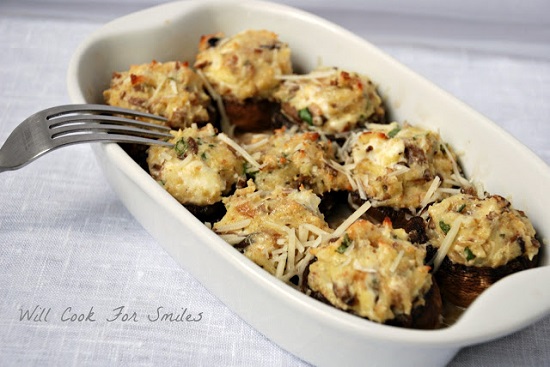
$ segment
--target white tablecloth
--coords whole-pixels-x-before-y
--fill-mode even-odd
[[[55,151],[20,170],[0,174],[0,365],[43,366],[127,365],[236,366],[303,366],[307,364],[278,347],[244,322],[175,263],[130,215],[111,191],[86,144]],[[550,165],[550,24],[546,18],[550,10],[546,1],[487,1],[483,7],[472,1],[444,5],[428,0],[412,3],[405,1],[335,2],[305,1],[290,2],[335,21],[367,38],[401,61],[483,113],[512,134]],[[161,1],[33,1],[1,0],[0,5],[0,144],[18,123],[37,110],[69,102],[64,79],[68,62],[77,45],[106,21]],[[449,366],[550,366],[550,317],[531,327],[496,341],[463,349]],[[200,318],[198,322],[163,322],[156,319],[158,310]]]

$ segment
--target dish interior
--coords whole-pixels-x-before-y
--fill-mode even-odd
[[[102,35],[85,50],[76,71],[83,99],[88,102],[103,103],[102,92],[108,87],[112,72],[125,70],[132,64],[146,63],[152,61],[193,60],[201,35],[223,30],[228,35],[247,29],[269,29],[277,33],[281,40],[288,42],[293,52],[292,58],[295,70],[310,70],[320,63],[364,73],[376,83],[387,105],[391,119],[437,130],[458,152],[467,176],[483,183],[489,192],[498,193],[512,200],[515,206],[527,212],[539,231],[544,228],[540,220],[550,199],[532,200],[526,190],[542,193],[550,175],[547,165],[508,134],[479,114],[403,66],[373,46],[332,24],[298,11],[289,13],[286,8],[258,2],[239,6],[231,3],[216,5],[217,11],[210,11],[209,1],[186,7],[168,6],[149,9],[146,23],[135,24],[129,16],[106,26]],[[542,264],[548,264],[548,254],[543,254]],[[323,47],[318,46],[322,40]]]

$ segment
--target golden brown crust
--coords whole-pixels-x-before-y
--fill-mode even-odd
[[[202,79],[184,62],[173,61],[164,63],[154,61],[150,63],[130,66],[129,70],[121,72],[114,72],[109,89],[105,90],[103,94],[106,103],[110,105],[132,109],[164,116],[168,119],[168,125],[174,129],[188,127],[192,124],[204,125],[213,118],[210,98],[206,93]]]
[[[318,208],[320,199],[309,190],[296,190],[279,187],[272,191],[260,191],[250,179],[247,187],[238,190],[231,196],[224,199],[224,203],[227,211],[223,218],[213,225],[213,230],[234,246],[243,251],[244,255],[270,273],[289,283],[293,277],[301,277],[303,269],[309,262],[308,247],[313,245],[299,240],[302,226],[307,225],[328,233],[330,230]]]
[[[429,217],[427,231],[430,242],[435,248],[440,248],[445,240],[453,224],[459,221],[457,233],[453,239],[452,244],[444,255],[450,258],[453,263],[461,264],[471,267],[486,267],[495,268],[505,265],[511,260],[523,255],[531,259],[537,254],[540,248],[540,244],[535,238],[536,232],[531,223],[524,213],[513,208],[508,200],[498,195],[494,195],[481,198],[474,196],[462,194],[458,194],[447,198],[431,206],[428,210]]]
[[[333,242],[329,242],[311,250],[318,260],[310,265],[307,280],[309,288],[328,300],[333,306],[376,322],[383,323],[396,319],[407,320],[412,314],[412,309],[426,304],[426,296],[432,286],[432,276],[429,272],[430,268],[424,264],[426,250],[409,243],[407,234],[402,229],[393,229],[389,220],[378,226],[366,220],[357,220],[340,236]]]
[[[351,189],[348,179],[345,174],[335,169],[330,163],[336,159],[336,153],[335,144],[327,140],[323,140],[320,134],[316,132],[310,132],[292,133],[283,128],[274,131],[272,135],[260,134],[252,135],[249,140],[253,147],[248,148],[249,153],[259,162],[261,168],[255,173],[254,181],[260,190],[273,190],[278,187],[288,187],[297,189],[301,188],[310,189],[318,195],[333,191],[345,191]],[[258,144],[263,142],[263,144],[254,146],[254,142]]]
[[[330,134],[340,133],[364,127],[367,122],[385,122],[385,111],[381,99],[376,90],[376,86],[366,76],[353,72],[334,68],[320,67],[310,73],[310,74],[288,77],[274,94],[274,98],[282,104],[282,112],[292,121],[296,124],[308,126],[314,126],[320,129],[323,133]]]
[[[182,62],[153,63],[132,66],[129,71],[114,73],[110,89],[104,95],[107,103],[168,116],[170,126],[183,128],[174,135],[174,148],[156,147],[147,148],[125,145],[124,149],[188,210],[246,256],[277,278],[334,307],[375,322],[409,328],[431,329],[439,327],[444,302],[466,307],[485,289],[507,275],[536,266],[540,244],[535,238],[535,232],[523,212],[513,210],[503,198],[495,197],[497,208],[476,217],[472,214],[487,206],[469,202],[455,202],[442,212],[434,212],[444,199],[459,193],[482,198],[482,189],[466,180],[454,154],[437,133],[399,122],[387,124],[384,103],[368,77],[336,68],[317,69],[306,75],[292,75],[289,47],[272,32],[248,30],[231,37],[218,32],[201,37],[194,71]],[[341,228],[342,218],[328,219],[335,203],[350,203],[354,209],[361,206],[370,200],[371,208],[346,229]],[[455,215],[467,215],[477,224],[468,231],[447,236]],[[504,239],[513,244],[505,256],[486,255]],[[428,261],[436,250],[436,241],[444,248],[433,273]],[[481,259],[499,257],[508,261],[504,266],[494,261],[492,267]],[[213,125],[221,117],[225,135],[217,135]],[[465,258],[465,263],[453,263],[456,254]],[[493,233],[494,224],[500,221],[503,225]],[[499,211],[506,214],[505,221],[499,219]],[[457,227],[468,224],[466,220],[457,222]]]
[[[233,190],[234,186],[244,175],[244,160],[229,146],[217,138],[217,133],[212,125],[208,124],[200,129],[196,126],[172,132],[173,138],[169,140],[175,146],[167,147],[157,145],[149,147],[147,161],[151,176],[182,204],[187,205],[208,206],[220,201],[224,195],[228,194]]]
[[[431,202],[439,200],[449,194],[440,190],[436,190],[430,194],[430,190],[435,183],[437,188],[446,189],[452,188],[454,184],[452,177],[454,173],[453,163],[455,155],[444,143],[438,133],[416,126],[406,124],[400,125],[396,122],[386,125],[369,125],[369,129],[359,133],[356,139],[352,143],[349,162],[354,165],[352,173],[367,198],[377,206],[388,206],[398,209],[407,209],[414,211],[421,208]]]
[[[292,65],[290,55],[290,49],[286,43],[280,41],[275,33],[265,30],[247,30],[226,38],[222,33],[203,36],[199,43],[199,52],[196,56],[194,66],[201,71],[212,87],[224,100],[233,99],[241,102],[251,98],[256,99],[268,99],[281,82],[279,76],[292,73]]]
[[[401,327],[417,329],[435,329],[440,327],[441,323],[443,308],[443,303],[440,289],[436,281],[432,280],[432,286],[424,297],[425,303],[413,308],[410,315],[401,314],[394,318],[384,322],[383,324]],[[315,299],[326,304],[333,306],[323,295],[320,291],[312,291],[306,283],[302,288],[302,292],[309,292],[310,296]],[[308,280],[308,275],[310,270],[309,265],[304,272],[304,278]],[[311,265],[318,259],[314,259],[310,265]]]

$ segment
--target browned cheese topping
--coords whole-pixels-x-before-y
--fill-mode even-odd
[[[244,249],[243,254],[270,273],[287,282],[294,277],[301,277],[304,270],[311,260],[312,255],[308,253],[308,249],[319,245],[323,237],[331,231],[318,209],[320,199],[309,190],[302,190],[286,189],[279,187],[271,191],[257,190],[255,184],[250,180],[247,188],[236,190],[235,194],[223,200],[227,210],[226,215],[218,222],[214,224],[213,230],[229,243]]]
[[[223,98],[242,102],[247,99],[262,99],[269,98],[274,90],[281,82],[279,78],[282,75],[292,73],[292,66],[290,56],[291,52],[287,44],[280,41],[275,33],[264,30],[247,30],[227,38],[223,33],[203,36],[199,45],[199,52],[196,57],[195,67],[203,72],[205,77],[217,93]]]
[[[169,126],[175,129],[188,127],[193,123],[203,124],[209,121],[208,108],[211,102],[209,97],[205,92],[203,80],[185,63],[175,61],[163,63],[154,61],[148,64],[132,65],[128,71],[114,73],[111,82],[110,88],[104,92],[105,102],[110,105],[142,111],[167,117]]]
[[[201,37],[193,71],[187,63],[175,61],[133,65],[127,71],[114,73],[109,89],[103,92],[107,104],[165,116],[172,130],[171,147],[150,146],[147,151],[147,163],[151,176],[178,201],[196,214],[207,226],[251,260],[281,280],[328,302],[339,309],[382,323],[416,317],[415,307],[432,304],[424,297],[439,294],[432,282],[431,268],[425,264],[428,244],[439,250],[433,260],[434,274],[447,256],[453,263],[479,267],[499,267],[520,256],[533,260],[541,248],[532,225],[523,212],[513,209],[508,201],[497,195],[487,197],[481,184],[464,177],[455,153],[436,132],[404,122],[387,122],[384,104],[374,84],[367,76],[335,67],[319,67],[306,74],[293,74],[290,49],[275,33],[265,30],[247,30],[232,36],[216,33]],[[337,203],[338,196],[329,192],[348,192],[348,203]],[[411,223],[410,236],[402,229],[395,229],[386,215],[394,219],[396,228]],[[201,217],[202,211],[215,211],[215,215]],[[356,210],[344,219],[350,206]],[[437,320],[440,309],[431,312]],[[212,124],[221,125],[221,134]],[[417,246],[410,241],[424,242],[429,241]]]
[[[503,197],[495,195],[480,199],[471,195],[459,194],[450,197],[431,206],[428,210],[429,217],[428,234],[431,243],[434,247],[439,248],[451,230],[454,222],[460,226],[450,245],[446,255],[452,262],[468,266],[489,267],[495,268],[506,264],[519,256],[526,255],[530,261],[538,253],[540,244],[535,238],[535,231],[532,225],[524,213],[511,207],[510,203]]]
[[[360,133],[355,139],[351,146],[351,154],[347,164],[359,188],[374,205],[381,205],[399,208],[417,209],[449,195],[454,190],[447,190],[458,184],[453,178],[453,163],[455,155],[451,152],[449,147],[444,144],[437,133],[407,124],[401,126],[396,123],[385,125],[368,125],[371,130]]]
[[[228,193],[236,182],[244,177],[244,160],[238,155],[228,145],[217,138],[215,129],[209,124],[200,129],[194,126],[178,131],[172,131],[173,137],[170,142],[174,143],[174,147],[151,146],[148,150],[147,162],[152,176],[158,182],[173,196],[182,204],[209,205],[220,201],[223,195]]]
[[[365,76],[335,68],[319,68],[306,75],[296,75],[285,77],[284,82],[273,96],[281,103],[283,111],[291,120],[318,127],[325,133],[333,134],[352,130],[363,125],[367,122],[383,122],[385,113],[381,98],[377,93],[374,84]]]
[[[410,243],[407,234],[401,229],[393,229],[388,221],[379,225],[363,220],[358,220],[347,229],[344,235],[337,240],[311,250],[317,259],[309,268],[308,285],[312,290],[321,294],[334,306],[374,321],[383,323],[400,315],[410,315],[413,308],[425,304],[424,297],[433,284],[429,266],[424,266],[425,250]]]
[[[275,131],[273,135],[263,134],[254,135],[245,147],[260,165],[260,170],[254,173],[254,180],[259,190],[273,190],[278,187],[302,188],[310,189],[316,194],[321,195],[326,192],[333,191],[347,190],[351,189],[348,179],[345,174],[333,168],[329,162],[335,160],[336,151],[332,142],[327,140],[323,140],[317,132],[296,133],[290,132],[283,128]]]

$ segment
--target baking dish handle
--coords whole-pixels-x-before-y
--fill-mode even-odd
[[[480,295],[468,308],[452,328],[456,332],[471,334],[476,334],[480,330],[492,330],[493,337],[498,337],[527,326],[550,314],[550,287],[547,282],[550,278],[550,265],[519,272],[504,278],[494,284]]]

